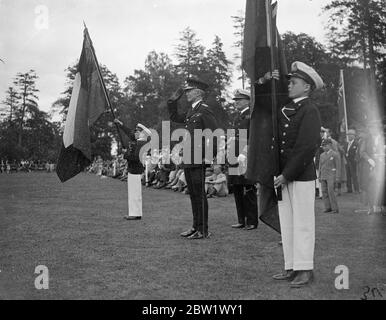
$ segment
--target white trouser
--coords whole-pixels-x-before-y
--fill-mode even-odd
[[[282,188],[283,201],[279,201],[278,205],[283,248],[285,265],[285,270],[313,270],[314,266],[315,228],[315,181],[302,182],[295,181],[290,183]]]
[[[128,216],[133,217],[142,217],[142,191],[141,176],[140,174],[134,175],[128,173],[127,177],[128,187]]]

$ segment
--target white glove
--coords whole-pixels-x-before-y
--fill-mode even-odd
[[[244,164],[246,162],[247,158],[245,155],[241,154],[238,156],[238,160],[239,164]]]
[[[375,161],[371,159],[368,159],[368,163],[374,168],[376,165]]]

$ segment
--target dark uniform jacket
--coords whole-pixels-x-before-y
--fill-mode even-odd
[[[320,133],[321,127],[321,121],[319,111],[313,102],[307,98],[297,103],[293,102],[282,108],[279,113],[279,140],[281,172],[288,181],[311,181],[316,179],[316,175],[314,161],[314,156],[320,145],[321,141]]]
[[[340,181],[341,173],[341,163],[340,158],[337,152],[331,150],[328,152],[323,152],[320,157],[319,169],[320,171],[320,180],[326,180],[334,182],[337,180]]]
[[[129,138],[130,140],[127,147],[127,151],[124,156],[124,157],[127,161],[127,168],[129,173],[132,174],[142,174],[144,171],[144,166],[142,165],[140,152],[142,147],[148,142],[146,141],[137,141],[134,134],[132,130],[131,130],[125,126],[120,126],[120,127]]]
[[[358,142],[359,141],[355,140],[354,140],[351,145],[349,150],[348,148],[349,144],[350,143],[346,142],[344,148],[345,154],[346,160],[352,163],[356,162],[358,156],[359,148]]]
[[[195,108],[190,110],[186,115],[182,115],[178,114],[178,102],[177,101],[173,102],[169,102],[168,107],[171,121],[178,123],[185,124],[185,129],[190,133],[191,141],[191,159],[190,163],[184,163],[184,168],[188,168],[201,167],[204,161],[200,164],[194,164],[194,150],[195,146],[194,137],[194,130],[199,129],[203,130],[208,129],[212,130],[214,132],[217,128],[217,122],[213,113],[209,107],[201,101]],[[203,159],[205,159],[205,141],[203,137],[203,141],[198,142],[198,146],[202,151]],[[213,157],[217,156],[216,155],[217,149],[217,143],[216,139],[213,139]],[[211,161],[212,159],[206,159]]]
[[[235,140],[235,157],[238,157],[239,155],[243,150],[239,150],[240,142],[239,131],[240,129],[244,129],[248,130],[247,139],[249,139],[250,116],[250,109],[247,109],[241,113],[237,116],[234,122],[233,129],[237,130],[236,131]],[[229,183],[232,184],[253,184],[253,183],[245,178],[243,174],[242,176],[231,175],[229,177]],[[237,164],[229,164],[229,167],[236,168],[240,165]]]

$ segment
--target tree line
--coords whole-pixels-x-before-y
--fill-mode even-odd
[[[386,61],[385,47],[386,13],[381,0],[332,0],[322,9],[330,17],[326,24],[328,44],[324,46],[306,33],[285,32],[282,36],[288,67],[294,61],[302,61],[314,67],[320,73],[326,84],[326,88],[313,97],[319,107],[324,125],[338,132],[339,124],[338,110],[339,70],[345,69],[347,103],[349,111],[349,126],[363,126],[376,109],[383,116],[384,107]],[[161,129],[161,122],[169,119],[165,100],[185,81],[187,76],[195,74],[211,85],[206,100],[213,110],[221,128],[226,129],[231,126],[236,113],[232,105],[230,87],[233,72],[237,73],[241,87],[247,88],[249,84],[240,66],[243,43],[244,13],[240,12],[233,19],[236,39],[234,45],[238,52],[231,61],[226,56],[221,38],[216,35],[209,49],[203,46],[196,32],[189,27],[181,32],[173,57],[161,52],[152,51],[146,57],[143,69],[137,69],[120,84],[118,77],[107,66],[101,65],[102,74],[115,112],[127,126],[132,127],[139,122],[157,130]],[[71,96],[72,86],[77,71],[77,61],[65,69],[66,86],[64,91],[52,106],[52,112],[60,113],[61,119],[57,122],[51,121],[48,113],[38,110],[38,90],[35,84],[38,77],[34,70],[17,74],[13,83],[6,92],[6,98],[1,106],[0,129],[0,158],[17,159],[37,159],[55,161],[61,142],[61,136]],[[108,110],[93,127],[91,136],[93,156],[101,155],[105,159],[111,158],[111,145],[115,140],[122,149],[117,132],[107,124],[113,120],[111,114]],[[188,108],[187,102],[182,99],[182,111]]]

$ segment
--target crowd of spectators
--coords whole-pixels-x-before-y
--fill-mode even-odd
[[[341,196],[343,192],[357,194],[364,208],[356,211],[367,211],[369,214],[382,212],[385,213],[385,153],[386,147],[384,137],[385,136],[381,126],[369,126],[369,128],[350,128],[346,137],[342,134],[342,138],[338,141],[333,138],[331,134],[331,130],[327,128],[322,128],[321,136],[323,141],[327,140],[331,143],[332,149],[338,156],[338,163],[336,167],[334,190],[336,196]],[[318,198],[328,198],[328,194],[322,192],[320,180],[316,184]],[[319,159],[323,149],[317,153],[315,160],[317,169],[320,169]],[[318,175],[321,173],[317,170]]]
[[[33,171],[38,172],[55,172],[55,164],[50,161],[35,161],[31,160],[11,161],[0,159],[0,173],[11,174],[11,173],[24,172],[28,173]]]
[[[379,135],[373,134],[365,129],[359,130],[349,129],[350,140],[345,139],[338,141],[333,138],[330,130],[323,128],[321,135],[322,141],[328,139],[332,141],[332,149],[339,154],[340,164],[339,169],[336,173],[334,188],[336,196],[341,196],[345,193],[356,193],[364,207],[360,210],[368,211],[368,213],[379,212],[385,212],[384,193],[384,188],[385,152],[384,140],[379,139]],[[169,190],[185,194],[189,194],[183,168],[181,154],[177,152],[171,153],[164,149],[162,150],[153,150],[152,155],[147,155],[143,162],[146,169],[142,175],[142,184],[149,188]],[[232,193],[232,186],[228,182],[228,165],[213,165],[206,169],[205,189],[209,198],[216,197],[225,197]],[[111,160],[104,161],[98,156],[87,171],[103,177],[110,177],[123,181],[127,181],[126,161],[122,155],[118,155]],[[319,200],[324,197],[320,182],[316,181],[316,195]],[[320,154],[323,152],[322,147],[315,157],[315,165],[318,170]],[[170,161],[165,161],[166,157],[170,157]]]
[[[167,150],[162,150],[153,150],[152,155],[147,155],[143,161],[145,169],[141,179],[143,185],[149,188],[160,189],[167,189],[185,194],[189,193],[182,164],[182,156],[171,153],[167,154]],[[127,181],[127,163],[122,154],[115,157],[111,160],[104,161],[100,156],[96,157],[91,165],[87,168],[87,172],[95,174],[103,178],[109,177],[123,181]],[[227,170],[226,166],[217,165],[213,165],[207,168],[205,173],[206,177],[205,189],[209,197],[224,197],[228,196],[229,192],[227,181]],[[170,161],[166,161],[166,156],[170,156]]]

